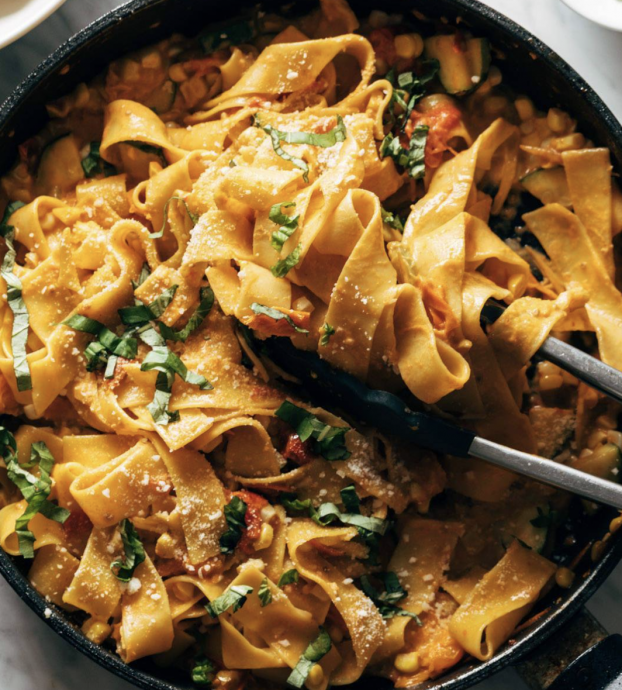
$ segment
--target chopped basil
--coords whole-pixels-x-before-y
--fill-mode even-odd
[[[299,572],[295,569],[291,569],[284,572],[280,577],[277,584],[278,587],[281,588],[287,585],[297,583],[299,580]]]
[[[410,72],[406,72],[396,76],[393,68],[386,76],[393,86],[393,91],[388,113],[391,119],[391,124],[397,124],[403,132],[405,128],[416,103],[426,94],[426,85],[438,74],[440,67],[438,60],[431,59],[423,62],[421,66],[425,69],[420,76]],[[394,109],[395,105],[399,106],[401,113],[395,116]]]
[[[387,225],[403,234],[404,229],[404,225],[400,217],[395,213],[386,211],[384,208],[381,208],[382,221]]]
[[[346,487],[340,491],[341,498],[344,506],[347,512],[356,514],[360,513],[360,500],[356,492],[355,486],[353,484]]]
[[[213,619],[231,609],[234,613],[243,606],[247,598],[253,591],[252,587],[245,585],[233,585],[226,590],[221,596],[206,605],[206,610]]]
[[[163,167],[167,167],[168,163],[164,155],[163,148],[155,146],[143,142],[131,141],[124,141],[126,142],[121,142],[133,147],[149,155],[156,156],[154,157],[158,158]]]
[[[190,335],[200,326],[213,307],[214,301],[214,295],[213,290],[209,287],[204,287],[200,289],[200,301],[195,311],[185,326],[181,330],[177,331],[163,323],[159,323],[159,328],[162,335],[166,340],[185,342]]]
[[[320,627],[318,636],[309,644],[293,670],[286,681],[288,686],[301,689],[304,685],[314,664],[318,662],[331,650],[332,644],[330,636],[323,627]]]
[[[284,401],[276,412],[275,415],[294,428],[302,442],[312,438],[314,451],[330,461],[347,459],[351,455],[345,444],[345,436],[350,429],[349,427],[333,427],[320,421],[315,415],[288,401]]]
[[[299,220],[299,215],[292,216],[288,216],[282,212],[282,209],[296,206],[295,202],[286,202],[273,205],[269,213],[269,219],[280,227],[272,233],[271,240],[271,246],[279,252],[287,240],[294,233],[298,226]]]
[[[155,239],[163,237],[164,231],[168,222],[168,210],[170,203],[174,200],[181,201],[185,208],[187,214],[194,226],[199,221],[199,216],[191,211],[185,199],[179,196],[171,196],[164,205],[163,212],[163,222],[160,230],[149,234],[149,238]]]
[[[160,317],[173,300],[178,287],[177,285],[173,285],[166,289],[148,305],[138,303],[131,307],[125,307],[118,310],[121,320],[125,325],[132,326],[141,326]]]
[[[269,586],[267,577],[264,577],[261,583],[257,593],[262,608],[268,605],[272,602],[272,593]]]
[[[247,21],[232,24],[224,28],[201,33],[198,38],[205,53],[210,54],[217,50],[228,47],[237,45],[251,41],[255,34],[254,29],[251,23]]]
[[[148,263],[143,263],[139,276],[136,282],[132,281],[133,288],[135,290],[143,284],[147,279],[151,273]]]
[[[71,515],[69,511],[60,507],[48,500],[52,487],[51,473],[54,462],[54,458],[44,442],[36,442],[31,445],[30,460],[26,465],[20,465],[16,451],[17,447],[13,435],[3,427],[0,427],[0,439],[2,446],[1,454],[5,461],[8,478],[17,486],[27,503],[26,511],[16,520],[15,527],[20,553],[25,558],[34,559],[34,551],[35,535],[28,528],[29,521],[38,513],[61,524]],[[27,470],[36,466],[40,471],[37,477]]]
[[[354,526],[364,535],[366,532],[376,534],[383,536],[389,527],[389,522],[380,518],[364,516],[357,513],[343,513],[334,503],[323,503],[319,507],[313,517],[314,521],[321,525],[325,526],[335,521]]]
[[[91,178],[98,174],[102,174],[106,177],[118,174],[115,167],[100,157],[100,142],[94,141],[90,143],[89,152],[86,157],[82,160],[82,166],[84,173],[87,178]]]
[[[320,346],[328,346],[330,339],[336,332],[334,327],[329,324],[325,322],[323,325],[323,333],[320,340]]]
[[[191,670],[191,679],[194,684],[203,687],[211,687],[215,677],[216,671],[216,667],[213,662],[209,660],[206,656],[201,654],[196,656],[194,660],[194,664]]]
[[[255,302],[251,304],[251,309],[255,314],[267,316],[277,321],[284,319],[297,333],[308,334],[308,330],[298,327],[294,322],[290,316],[274,308],[268,307]]]
[[[128,359],[134,359],[137,354],[138,343],[136,339],[127,335],[118,336],[101,323],[84,315],[74,314],[62,323],[75,330],[97,336],[97,340],[90,343],[84,353],[87,360],[87,370],[92,371],[102,366],[107,362],[110,355],[114,355]]]
[[[286,276],[289,271],[299,263],[302,250],[302,244],[299,243],[290,254],[276,263],[271,269],[273,275],[278,278],[282,278]]]
[[[159,371],[156,378],[156,383],[154,397],[151,403],[147,404],[147,408],[151,415],[156,425],[164,426],[170,423],[179,421],[180,417],[179,411],[172,412],[168,408],[172,392],[172,387],[174,380],[174,373]]]
[[[334,146],[337,142],[343,142],[347,136],[347,131],[343,119],[339,114],[337,117],[337,125],[328,132],[324,133],[300,132],[285,132],[275,129],[270,124],[263,125],[257,115],[255,115],[253,124],[260,128],[270,136],[275,153],[285,160],[289,161],[294,165],[304,171],[303,178],[305,182],[308,182],[309,167],[305,160],[291,155],[282,148],[281,142],[292,144],[303,144],[316,146],[327,148]]]
[[[220,539],[220,549],[222,553],[229,554],[233,553],[241,538],[244,530],[246,528],[245,517],[247,510],[247,505],[242,499],[237,496],[233,496],[230,502],[225,506],[224,511],[225,518],[228,528],[223,534]]]
[[[109,355],[104,374],[104,379],[112,379],[114,376],[118,359],[118,355]]]
[[[384,619],[388,619],[398,616],[404,616],[413,618],[420,627],[423,624],[417,615],[399,607],[395,604],[405,598],[407,593],[402,587],[396,574],[392,572],[385,572],[383,573],[377,573],[373,576],[382,582],[384,588],[381,592],[372,584],[368,575],[364,575],[360,577],[359,582],[360,586],[363,591],[374,603],[378,607],[379,611]]]
[[[0,234],[5,240],[7,250],[0,268],[0,275],[4,278],[7,288],[7,301],[13,315],[11,343],[13,358],[13,364],[17,387],[19,391],[32,390],[32,383],[30,369],[28,364],[26,348],[29,330],[29,314],[23,297],[21,280],[14,273],[16,254],[14,243],[14,227],[7,222],[15,211],[24,206],[23,202],[15,201],[7,205],[2,219],[0,223]]]
[[[391,133],[387,134],[382,143],[380,149],[381,157],[390,157],[394,160],[396,164],[404,168],[413,179],[419,179],[424,177],[425,173],[425,151],[429,127],[426,125],[417,125],[411,137],[409,148],[404,148],[399,137],[395,136]]]
[[[122,539],[124,550],[124,561],[114,561],[111,565],[111,569],[119,580],[123,582],[129,582],[133,575],[135,570],[145,559],[145,551],[137,532],[132,522],[128,519],[123,519],[119,525],[119,531]]]

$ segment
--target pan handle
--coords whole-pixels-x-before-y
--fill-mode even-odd
[[[540,648],[517,664],[516,669],[527,686],[532,690],[604,690],[621,687],[622,677],[622,636],[617,634],[609,635],[597,620],[583,607],[569,624],[559,630]]]

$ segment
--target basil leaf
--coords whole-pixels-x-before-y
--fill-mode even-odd
[[[143,263],[139,276],[136,282],[132,281],[133,288],[135,290],[143,284],[147,279],[151,273],[148,263]]]
[[[149,234],[149,238],[155,239],[163,237],[164,231],[168,222],[168,209],[171,201],[176,200],[182,202],[189,217],[194,226],[199,221],[199,216],[193,213],[190,209],[185,199],[179,196],[171,196],[164,205],[163,212],[163,222],[160,230]]]
[[[124,550],[124,561],[115,561],[110,565],[111,569],[119,580],[123,582],[129,582],[133,575],[135,570],[145,559],[145,551],[137,532],[132,522],[128,519],[124,519],[119,525],[119,531],[122,539]]]
[[[195,657],[194,664],[191,670],[191,678],[193,683],[199,686],[206,687],[211,687],[216,675],[216,667],[213,662],[209,660],[206,656],[201,654]]]
[[[403,234],[404,226],[402,221],[400,217],[396,214],[387,211],[381,207],[381,212],[382,218],[382,222]]]
[[[295,429],[302,443],[312,437],[313,441],[314,451],[329,461],[348,459],[351,455],[345,444],[345,436],[350,427],[332,427],[321,422],[315,415],[285,400],[274,414]]]
[[[214,295],[213,290],[209,287],[204,287],[200,289],[200,301],[195,311],[187,323],[181,330],[177,331],[163,323],[159,323],[160,332],[165,339],[177,342],[186,342],[187,338],[199,327],[212,309],[214,302]]]
[[[14,227],[7,222],[14,212],[25,205],[22,201],[16,201],[8,204],[0,224],[0,234],[5,240],[7,250],[0,268],[0,275],[4,278],[7,288],[7,302],[13,314],[11,345],[13,357],[13,364],[17,387],[19,391],[32,390],[32,382],[26,349],[29,330],[29,314],[23,298],[21,281],[14,273],[16,254],[14,243]]]
[[[424,177],[425,173],[425,150],[429,128],[427,125],[417,125],[414,130],[410,140],[410,144],[408,149],[403,147],[399,138],[390,133],[385,138],[380,147],[380,153],[383,158],[390,157],[394,160],[396,164],[405,169],[413,179],[419,179]]]
[[[139,303],[131,307],[125,307],[118,310],[119,315],[123,323],[130,326],[139,325],[143,325],[150,321],[160,317],[172,301],[178,288],[177,284],[166,289],[148,305]]]
[[[308,330],[299,327],[295,324],[290,316],[274,308],[268,307],[255,302],[251,304],[251,309],[255,314],[267,316],[277,321],[284,319],[297,333],[308,334]]]
[[[271,269],[273,275],[278,278],[282,278],[286,276],[288,272],[298,264],[300,260],[300,255],[302,251],[302,245],[300,242],[288,256],[278,261]]]
[[[143,342],[151,347],[166,347],[166,343],[164,339],[151,323],[149,323],[137,329],[135,333],[140,339]]]
[[[320,505],[313,517],[314,521],[323,526],[330,524],[336,520],[342,523],[354,526],[360,530],[383,536],[386,532],[389,526],[388,521],[378,518],[365,516],[354,513],[342,513],[338,507],[332,503],[325,503]]]
[[[331,650],[332,644],[331,638],[323,627],[320,627],[318,637],[310,643],[303,654],[300,658],[296,666],[288,677],[286,682],[288,686],[301,689],[304,685],[314,664],[318,662]]]
[[[287,585],[297,583],[299,580],[299,572],[295,569],[291,569],[284,572],[280,577],[277,584],[278,587],[281,588]]]
[[[158,158],[163,167],[167,167],[168,163],[166,159],[162,148],[145,143],[141,142],[133,141],[124,141],[126,142],[121,142],[139,150],[146,154],[154,156]]]
[[[156,385],[153,401],[146,406],[156,424],[163,426],[173,422],[179,421],[180,416],[178,411],[172,412],[167,409],[169,405],[172,392],[172,387],[174,379],[174,373],[159,371],[156,378]]]
[[[395,604],[400,601],[406,596],[406,592],[402,587],[396,574],[392,572],[386,572],[384,573],[376,573],[375,577],[381,580],[384,586],[384,591],[380,592],[372,583],[368,575],[361,576],[358,583],[363,591],[373,602],[377,607],[380,613],[384,619],[388,619],[398,616],[404,616],[413,618],[420,627],[423,624],[417,615],[399,607]]]
[[[210,54],[217,50],[227,47],[233,46],[249,42],[253,39],[255,32],[253,27],[250,22],[245,21],[229,25],[222,29],[218,29],[202,33],[198,38],[205,53]]]
[[[269,586],[267,577],[264,577],[261,583],[257,593],[262,608],[268,605],[272,602],[272,593]]]
[[[291,155],[282,148],[281,142],[292,144],[304,144],[317,146],[325,148],[331,147],[339,142],[343,142],[347,136],[347,132],[344,121],[340,115],[337,116],[337,125],[327,133],[322,134],[305,132],[285,132],[275,129],[270,124],[263,125],[257,115],[254,115],[253,125],[260,128],[270,136],[275,153],[285,160],[289,161],[294,165],[304,171],[303,178],[305,182],[309,182],[309,166],[304,160]]]
[[[243,606],[247,598],[253,591],[252,587],[245,585],[233,585],[226,590],[221,596],[206,605],[206,609],[210,616],[214,618],[224,613],[231,608],[234,613]]]
[[[13,435],[1,426],[3,447],[2,454],[5,460],[8,478],[17,486],[27,503],[26,511],[16,520],[15,527],[20,553],[25,558],[30,559],[34,558],[34,550],[35,536],[28,528],[29,521],[38,513],[42,513],[47,518],[62,523],[71,515],[69,511],[54,504],[48,500],[52,487],[51,472],[55,459],[44,442],[36,442],[31,445],[30,461],[24,466],[20,465],[16,452],[16,444]],[[39,467],[39,475],[35,476],[25,468]]]
[[[91,178],[98,174],[102,174],[106,177],[118,174],[115,167],[100,157],[100,142],[94,141],[89,144],[89,151],[87,155],[81,162],[84,173],[87,178]]]
[[[229,554],[233,553],[243,534],[243,530],[246,528],[245,517],[247,510],[247,504],[237,496],[233,496],[230,502],[224,508],[224,512],[225,518],[228,528],[223,534],[220,539],[220,549],[222,553]]]
[[[115,355],[129,359],[135,359],[138,345],[137,340],[126,335],[118,336],[101,323],[83,315],[76,314],[63,321],[63,324],[75,330],[97,336],[97,341],[91,342],[86,348],[84,353],[87,360],[87,370],[92,371],[98,368],[108,361],[109,355]]]
[[[293,216],[288,216],[282,212],[282,209],[296,206],[295,202],[286,202],[273,205],[269,213],[269,219],[280,226],[277,230],[272,233],[271,240],[271,246],[279,252],[287,240],[294,233],[298,226],[299,220],[299,215]]]
[[[336,333],[335,329],[329,324],[325,322],[323,326],[323,333],[320,340],[320,345],[325,346],[329,344],[330,338]]]
[[[104,377],[106,379],[112,379],[114,376],[118,359],[118,355],[111,355],[108,359],[105,370]]]
[[[315,509],[311,500],[312,499],[307,499],[301,500],[297,498],[289,498],[285,496],[281,496],[280,499],[281,504],[285,507],[286,511],[291,512],[307,512],[310,516],[314,513]]]
[[[385,77],[390,81],[394,88],[387,112],[390,116],[394,124],[396,123],[402,131],[405,129],[415,105],[426,93],[426,85],[438,74],[440,67],[438,60],[432,59],[421,62],[421,66],[424,71],[419,75],[409,72],[402,73],[396,76],[394,67]],[[394,107],[397,103],[402,112],[396,117],[394,111]]]
[[[346,487],[340,491],[341,498],[344,506],[347,512],[356,514],[360,513],[360,500],[356,492],[354,484],[353,484]]]

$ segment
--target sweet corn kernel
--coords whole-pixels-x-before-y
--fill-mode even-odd
[[[398,57],[408,59],[417,58],[422,54],[424,46],[423,39],[419,34],[413,33],[397,35],[394,40],[395,49]]]
[[[126,59],[121,62],[121,69],[120,76],[123,81],[138,81],[140,77],[141,73],[140,65],[135,61],[130,59]]]
[[[160,54],[157,50],[152,50],[141,58],[141,64],[144,68],[149,69],[159,69],[162,65],[162,58]]]
[[[547,114],[547,124],[552,131],[556,133],[563,133],[570,125],[569,116],[558,108],[550,108]]]
[[[171,65],[169,69],[169,78],[175,82],[179,83],[184,81],[189,77],[180,63]]]
[[[103,621],[90,618],[82,624],[82,631],[89,640],[96,644],[102,644],[110,635],[112,631],[112,627]]]
[[[538,366],[538,372],[541,376],[552,375],[561,375],[562,371],[559,367],[554,364],[550,362],[541,362]]]
[[[319,664],[314,664],[310,670],[308,676],[308,681],[311,686],[319,686],[323,682],[324,678],[324,674],[323,670]]]
[[[567,589],[571,587],[574,581],[575,575],[571,570],[565,567],[561,567],[556,571],[555,578],[556,584],[560,587]]]
[[[419,655],[417,652],[412,652],[399,654],[395,657],[394,664],[395,668],[402,673],[409,674],[417,672],[420,666]]]
[[[552,390],[560,388],[563,384],[563,376],[556,374],[552,375],[541,376],[539,380],[539,391],[545,391]]]
[[[618,531],[622,525],[622,515],[619,515],[619,516],[615,518],[610,522],[609,529],[612,533],[614,533]]]
[[[514,104],[519,116],[522,121],[528,120],[534,117],[535,113],[535,109],[531,99],[524,96],[521,96],[516,99]]]
[[[272,527],[269,523],[263,523],[260,533],[259,537],[254,543],[254,547],[256,551],[258,551],[269,547],[272,543],[274,535],[274,531]]]
[[[561,152],[580,149],[585,146],[585,137],[579,133],[574,133],[553,139],[552,144],[553,148]]]

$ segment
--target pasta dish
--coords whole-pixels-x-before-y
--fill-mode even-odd
[[[339,410],[318,408],[266,352],[265,339],[284,338],[375,388],[398,393],[406,404],[455,421],[487,438],[613,480],[619,476],[622,442],[615,404],[535,354],[551,332],[622,370],[622,296],[616,284],[614,239],[622,228],[622,196],[613,178],[609,153],[581,134],[572,115],[554,108],[545,112],[507,86],[487,39],[413,14],[355,16],[344,0],[323,0],[309,15],[254,13],[190,38],[177,35],[114,61],[97,78],[48,104],[49,121],[41,132],[19,145],[19,158],[0,182],[2,250],[0,328],[0,547],[27,564],[29,580],[53,610],[62,609],[90,640],[116,650],[127,664],[149,656],[156,665],[173,667],[199,687],[306,687],[312,690],[352,683],[365,673],[387,677],[400,688],[439,676],[466,657],[489,660],[551,588],[572,586],[572,564],[553,559],[571,497],[475,459],[441,456],[381,434]],[[490,317],[490,304],[503,306],[499,318]]]

